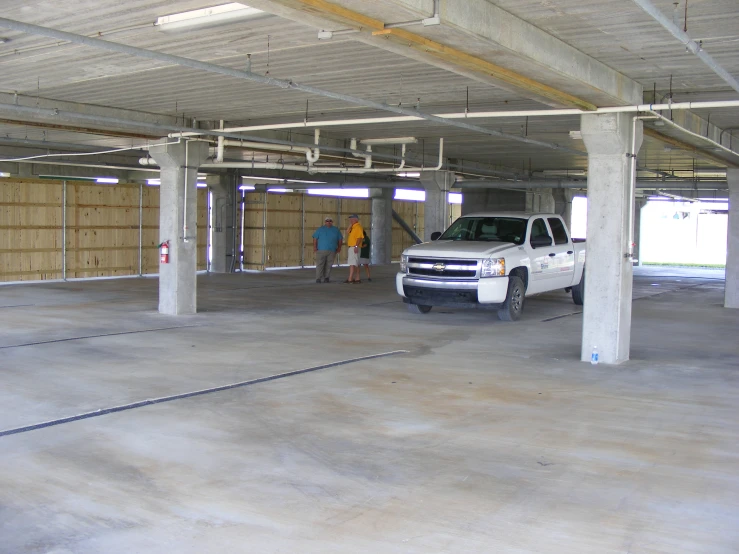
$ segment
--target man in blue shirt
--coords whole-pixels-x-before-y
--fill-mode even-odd
[[[338,228],[333,227],[333,219],[330,217],[326,217],[323,226],[318,229],[312,234],[314,250],[316,258],[316,283],[328,283],[330,279],[330,273],[336,254],[341,251],[343,240],[342,235]]]

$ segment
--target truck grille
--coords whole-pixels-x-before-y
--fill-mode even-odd
[[[473,279],[477,277],[478,271],[478,260],[462,259],[424,258],[416,257],[410,257],[408,261],[408,274],[436,278],[464,278]]]

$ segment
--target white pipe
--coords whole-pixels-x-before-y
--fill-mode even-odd
[[[185,146],[186,154],[185,158],[184,177],[184,196],[183,219],[183,240],[186,244],[188,242],[187,231],[187,207],[188,185],[187,175],[189,163],[188,157],[189,153],[189,145],[190,141],[185,141]]]
[[[531,110],[441,113],[432,114],[436,117],[447,119],[483,118],[526,117],[546,117],[591,114],[608,113],[630,113],[643,111],[650,112],[658,111],[704,109],[735,107],[739,107],[739,100],[724,101],[686,102],[659,104],[645,104],[599,108],[593,111],[574,109]],[[266,125],[236,127],[224,129],[224,132],[242,132],[266,130],[274,130],[307,127],[326,127],[335,126],[398,123],[423,120],[421,117],[407,116],[390,116],[388,117],[348,119],[285,123]],[[207,134],[207,131],[187,133],[173,133],[172,136],[191,136]]]

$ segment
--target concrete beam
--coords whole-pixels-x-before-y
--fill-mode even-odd
[[[641,85],[547,33],[485,0],[466,0],[462,2],[441,2],[441,25],[427,28],[412,28],[413,34],[484,60],[485,56],[494,55],[496,65],[516,68],[516,72],[530,79],[558,90],[601,105],[616,104],[639,104],[642,100],[642,89]],[[400,29],[387,36],[397,36],[401,41],[387,40],[382,36],[372,37],[363,32],[348,36],[357,40],[508,90],[513,90],[526,97],[557,107],[568,105],[547,96],[534,88],[520,84],[515,86],[480,69],[470,69],[470,65],[455,56],[440,56],[419,43],[416,50],[408,42],[408,30]],[[341,25],[376,31],[378,19],[364,16],[367,9],[365,2],[351,0],[333,4],[337,9],[327,9],[324,2],[313,0],[255,0],[251,4],[281,16],[320,28],[331,29]],[[403,0],[377,0],[373,4],[373,13],[402,13],[404,18],[428,18],[433,10],[433,1]]]

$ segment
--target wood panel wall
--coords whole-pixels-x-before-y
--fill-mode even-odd
[[[132,184],[103,185],[82,181],[67,181],[66,186],[66,278],[137,275],[139,271],[139,239],[141,243],[141,274],[153,274],[159,271],[159,188]],[[243,221],[245,269],[309,266],[315,264],[311,236],[329,214],[334,218],[334,224],[345,234],[348,214],[356,213],[369,232],[372,200],[315,196],[297,193],[271,194],[254,192],[246,194]],[[62,245],[63,227],[63,181],[6,178],[0,180],[0,281],[63,279]],[[197,270],[207,270],[207,254],[209,215],[207,189],[198,189],[197,240]],[[419,235],[423,235],[423,204],[418,202],[394,201],[393,208]],[[413,241],[397,223],[393,222],[392,257],[395,261]],[[237,214],[237,233],[241,230],[242,213],[240,205]],[[345,264],[345,250],[340,259]],[[139,218],[141,218],[141,233],[139,237]]]
[[[84,181],[66,181],[66,278],[77,278],[139,274],[139,205],[141,200],[141,212],[142,274],[158,273],[159,267],[159,188],[132,184],[102,185]],[[63,278],[63,182],[55,180],[15,179],[0,179],[0,281],[19,281]],[[198,249],[197,266],[199,270],[207,269],[207,241],[208,221],[207,190],[198,188]]]
[[[255,192],[245,194],[244,235],[244,269],[261,269],[275,267],[293,267],[315,265],[312,238],[313,232],[323,224],[325,217],[332,216],[336,227],[346,236],[347,216],[356,213],[369,234],[371,221],[371,199],[324,197],[296,193],[274,194]],[[423,204],[416,202],[394,201],[393,208],[411,227],[415,227],[419,235],[423,235]],[[403,249],[411,245],[413,241],[397,223],[393,222],[393,240],[392,259],[398,260]],[[341,253],[341,262],[345,263],[346,251]],[[266,248],[264,242],[266,220]]]

